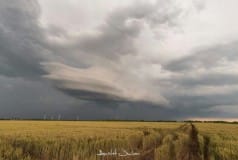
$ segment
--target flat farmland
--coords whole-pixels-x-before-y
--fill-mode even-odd
[[[225,160],[238,159],[238,124],[216,123],[196,123],[170,122],[151,122],[97,121],[9,121],[5,120],[0,122],[0,159],[7,160],[83,160],[95,160],[99,158],[116,159],[121,159],[121,157],[115,156],[97,156],[100,150],[104,153],[108,153],[115,152],[123,154],[125,151],[129,153],[139,153],[139,156],[125,156],[124,159],[165,160],[184,160],[188,159],[193,160]]]

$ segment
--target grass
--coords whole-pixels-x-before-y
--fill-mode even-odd
[[[141,153],[140,157],[136,157],[136,159],[174,160],[227,160],[238,159],[238,124],[204,123],[194,123],[194,125],[176,122],[137,122],[89,121],[0,121],[0,160],[96,160],[96,154],[100,149],[106,152],[116,148],[118,150],[123,148],[130,152],[132,150]]]

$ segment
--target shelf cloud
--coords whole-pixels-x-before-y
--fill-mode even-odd
[[[131,0],[123,2],[118,0],[92,1],[76,1],[18,0],[9,1],[3,0],[0,4],[0,98],[2,104],[1,109],[7,111],[0,113],[0,117],[5,117],[21,115],[23,117],[38,117],[46,113],[54,114],[64,112],[66,118],[71,118],[78,114],[85,119],[117,118],[122,119],[182,119],[199,117],[204,118],[224,118],[234,118],[234,111],[237,105],[238,85],[238,36],[238,23],[229,18],[237,13],[237,1],[233,0],[228,2],[224,0],[218,2],[214,0],[202,1],[194,0],[181,2],[177,0],[161,0],[149,1],[141,0],[137,1]]]

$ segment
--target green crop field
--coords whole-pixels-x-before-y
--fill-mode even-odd
[[[238,160],[238,124],[206,123],[199,123],[161,122],[126,122],[72,121],[0,121],[0,160],[76,160],[117,159],[161,160]],[[117,156],[108,156],[100,157],[96,155],[99,151],[108,152],[114,150],[120,151],[125,150],[131,153],[139,153],[138,156],[119,157]]]

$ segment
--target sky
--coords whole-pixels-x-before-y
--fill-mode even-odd
[[[60,0],[0,0],[0,118],[9,118],[13,117],[26,118],[47,118],[56,119],[59,115],[63,119],[81,119],[85,120],[108,119],[139,120],[184,120],[188,119],[217,120],[238,120],[238,21],[236,20],[238,1],[234,0],[105,0],[69,0],[65,1]]]

